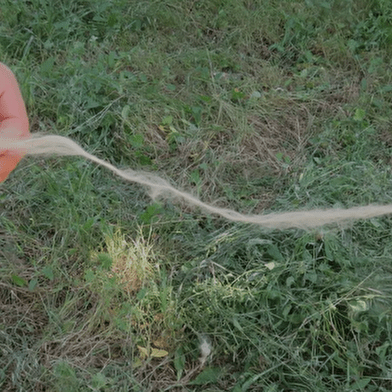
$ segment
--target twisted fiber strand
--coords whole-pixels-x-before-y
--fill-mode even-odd
[[[197,206],[206,212],[218,215],[231,221],[254,224],[273,229],[284,229],[293,228],[310,229],[329,224],[334,224],[375,217],[392,213],[392,205],[372,205],[342,209],[333,208],[324,210],[320,209],[305,211],[274,213],[263,215],[245,215],[229,209],[221,208],[205,203],[188,193],[179,190],[170,185],[167,181],[155,175],[130,169],[122,170],[103,160],[87,152],[71,139],[55,135],[46,135],[34,134],[29,139],[17,140],[1,138],[0,143],[1,149],[13,150],[28,155],[36,155],[81,156],[110,170],[125,180],[141,184],[149,188],[151,197],[155,200],[158,196],[173,197],[181,199],[190,205]]]

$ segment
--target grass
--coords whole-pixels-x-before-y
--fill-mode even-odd
[[[280,231],[229,223],[173,201],[151,202],[143,188],[114,178],[110,173],[78,158],[26,158],[0,188],[0,388],[5,391],[287,391],[391,391],[392,349],[391,219],[386,217],[312,231],[290,230]],[[119,166],[157,172],[182,189],[189,190],[206,201],[247,213],[391,203],[391,74],[392,8],[388,0],[356,1],[276,1],[272,0],[56,1],[5,1],[0,12],[0,59],[16,72],[28,109],[32,131],[51,132],[73,138],[91,152]]]

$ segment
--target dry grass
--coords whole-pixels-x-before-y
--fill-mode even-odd
[[[123,234],[117,232],[112,236],[106,238],[106,249],[108,254],[112,261],[111,273],[123,286],[127,293],[131,294],[137,292],[143,287],[154,281],[159,275],[159,263],[154,253],[153,245],[151,243],[151,239],[145,239],[140,232],[136,239],[128,242]]]

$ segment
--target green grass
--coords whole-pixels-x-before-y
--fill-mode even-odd
[[[385,217],[312,231],[290,230],[280,231],[230,223],[176,202],[150,200],[145,189],[116,178],[109,172],[79,158],[26,158],[0,187],[0,389],[6,391],[261,391],[265,392],[340,391],[390,391],[392,387],[392,273],[391,218]],[[33,130],[71,137],[92,153],[119,166],[155,172],[206,201],[247,213],[391,203],[391,185],[392,49],[392,7],[387,0],[358,1],[164,0],[3,1],[0,14],[0,56],[18,75]]]

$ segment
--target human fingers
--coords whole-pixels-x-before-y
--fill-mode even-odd
[[[25,106],[16,78],[10,69],[0,62],[0,182],[4,181],[15,168],[24,155],[23,151],[17,150],[7,150],[1,148],[1,138],[12,139],[17,140],[29,136],[29,123]]]

